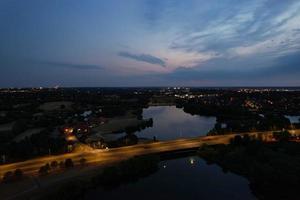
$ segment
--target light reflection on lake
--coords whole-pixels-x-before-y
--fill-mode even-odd
[[[159,171],[134,183],[124,185],[112,190],[103,190],[100,188],[90,191],[88,193],[85,199],[108,199],[112,200],[119,199],[129,199],[133,200],[137,199],[150,200],[156,199],[163,200],[170,200],[168,199],[177,200],[187,199],[196,200],[200,199],[203,200],[210,200],[214,199],[223,200],[249,200],[256,199],[254,195],[252,194],[248,184],[249,184],[248,180],[232,173],[224,173],[220,167],[216,165],[209,165],[202,159],[198,157],[185,157],[161,162]]]
[[[147,128],[136,134],[139,135],[137,136],[151,139],[155,136],[159,140],[167,140],[181,138],[187,138],[201,136],[206,135],[208,131],[212,129],[216,122],[216,117],[208,117],[192,115],[184,112],[183,109],[177,108],[174,106],[157,106],[155,107],[150,107],[143,110],[143,116],[145,119],[149,118],[153,118],[153,127]]]
[[[285,117],[289,119],[291,123],[299,123],[300,116],[294,116],[286,115]]]

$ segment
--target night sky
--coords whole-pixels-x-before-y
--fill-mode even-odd
[[[154,0],[0,0],[0,87],[50,87],[58,85],[63,86],[92,86],[96,87],[109,86],[300,86],[300,0]]]

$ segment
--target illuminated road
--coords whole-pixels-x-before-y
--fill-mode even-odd
[[[209,145],[214,144],[226,144],[236,135],[231,133],[230,135],[208,136],[190,139],[180,139],[168,141],[158,142],[146,144],[139,144],[131,146],[117,148],[106,150],[92,150],[87,152],[75,153],[71,153],[54,156],[50,156],[42,157],[21,162],[3,165],[0,165],[0,176],[2,177],[5,172],[9,171],[13,171],[16,169],[21,169],[27,175],[37,175],[39,168],[43,165],[52,161],[63,161],[68,158],[72,159],[76,165],[78,164],[80,159],[83,158],[87,159],[86,163],[93,166],[98,166],[105,165],[123,160],[130,158],[134,156],[143,155],[154,153],[158,153],[170,151],[181,150],[200,147],[204,143]],[[269,139],[273,132],[256,132],[254,133],[248,133],[251,135],[260,135],[265,139]],[[293,134],[300,134],[300,130],[296,130]]]
[[[231,137],[227,136],[223,136],[221,137],[207,137],[199,139],[180,139],[171,141],[150,143],[148,144],[141,144],[130,146],[117,148],[106,150],[94,150],[86,152],[80,153],[71,153],[55,156],[50,156],[33,159],[27,161],[16,163],[4,165],[0,166],[0,174],[2,175],[8,171],[12,171],[16,169],[22,169],[25,174],[35,175],[38,171],[41,166],[54,160],[58,161],[63,161],[68,158],[71,158],[77,164],[81,158],[85,158],[88,164],[97,165],[105,164],[122,160],[127,159],[134,156],[154,153],[158,153],[168,151],[199,147],[203,142],[208,143],[225,143]]]

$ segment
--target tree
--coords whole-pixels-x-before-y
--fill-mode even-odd
[[[4,183],[7,183],[12,181],[14,177],[12,172],[10,171],[9,171],[5,173],[2,180]]]
[[[63,161],[62,161],[59,162],[59,166],[62,170],[65,166]]]
[[[42,175],[47,175],[49,171],[49,170],[46,166],[46,165],[42,166],[41,166],[39,170],[39,174]]]
[[[249,143],[251,140],[250,136],[248,134],[244,134],[243,137],[243,143],[245,144],[249,144]]]
[[[16,180],[20,180],[23,176],[23,171],[20,169],[16,169],[14,172],[14,176]]]
[[[69,158],[65,160],[65,166],[66,168],[70,168],[74,167],[74,163],[73,163],[72,159]]]
[[[50,164],[52,169],[56,169],[58,165],[58,162],[56,161],[52,161],[51,164]]]
[[[288,141],[290,137],[290,133],[287,131],[281,131],[279,132],[273,132],[273,137],[278,140],[281,141]]]
[[[48,171],[50,171],[51,170],[50,165],[51,164],[47,163],[46,162],[45,167],[47,170]]]
[[[81,166],[85,166],[87,160],[85,158],[81,158],[79,161]]]
[[[14,181],[19,180],[23,177],[23,173],[21,169],[16,169],[14,172],[10,171],[6,172],[3,177],[2,181],[5,183],[11,182]]]
[[[234,138],[230,140],[230,143],[233,145],[241,145],[243,140],[241,136],[240,135],[236,135],[235,137],[234,135]]]

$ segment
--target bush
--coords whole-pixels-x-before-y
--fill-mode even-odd
[[[50,171],[51,170],[50,165],[51,164],[47,163],[46,162],[45,167],[47,170],[48,171]]]
[[[65,166],[66,168],[70,168],[74,167],[74,163],[73,163],[72,159],[69,158],[65,160]]]
[[[241,136],[240,135],[236,135],[235,137],[234,135],[234,138],[230,140],[230,144],[235,145],[233,146],[240,145],[241,145],[243,140]]]
[[[5,184],[6,183],[13,181],[14,177],[12,172],[10,171],[9,171],[5,173],[2,180]]]
[[[51,168],[56,169],[58,166],[58,162],[56,161],[52,161],[50,165],[51,165]]]
[[[6,172],[3,177],[2,181],[4,182],[2,183],[8,183],[14,181],[16,181],[22,179],[23,175],[23,173],[21,169],[16,169],[14,172],[10,171]]]
[[[16,180],[20,180],[23,176],[23,171],[20,169],[16,169],[14,172],[14,176]]]
[[[59,163],[59,167],[62,169],[64,169],[65,165],[63,161],[60,161]]]
[[[244,134],[243,137],[243,142],[245,145],[249,144],[250,140],[251,142],[251,138],[248,134]]]
[[[88,161],[84,158],[81,158],[79,161],[81,166],[85,166],[86,165],[86,161]]]
[[[273,132],[273,137],[278,140],[281,141],[288,141],[291,135],[290,134],[288,131],[281,131],[279,132]]]
[[[41,166],[39,170],[39,174],[43,176],[48,174],[49,170],[46,166],[46,165],[42,166]]]

